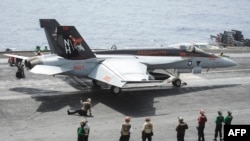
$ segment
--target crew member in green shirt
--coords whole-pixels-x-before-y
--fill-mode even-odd
[[[224,121],[224,116],[223,116],[221,111],[218,111],[218,116],[217,116],[215,121],[216,125],[214,139],[214,141],[217,141],[218,132],[219,133],[220,139],[220,141],[222,141],[222,124]]]
[[[228,115],[225,117],[224,121],[225,125],[231,125],[231,122],[233,118],[232,113],[231,111],[228,111]]]

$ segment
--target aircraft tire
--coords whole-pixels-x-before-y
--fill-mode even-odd
[[[172,84],[176,87],[181,87],[182,83],[180,79],[178,78],[176,78],[172,80]]]
[[[94,87],[98,87],[100,85],[97,84],[97,80],[92,79],[92,83]]]
[[[23,78],[23,73],[19,71],[17,71],[16,74],[16,78],[20,79]]]
[[[23,71],[21,73],[21,77],[24,78],[25,78],[25,75]]]
[[[22,70],[18,70],[16,73],[16,78],[21,79],[21,78],[25,78],[25,75],[24,70],[20,69]]]
[[[114,95],[118,95],[121,94],[121,88],[115,86],[111,86],[111,90],[110,88],[112,94]]]

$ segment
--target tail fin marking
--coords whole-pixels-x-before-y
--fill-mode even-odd
[[[57,44],[56,41],[56,32],[57,26],[61,26],[60,25],[55,19],[39,19],[40,22],[40,26],[42,29],[43,27],[46,35],[46,39],[47,37],[48,43],[52,54],[53,53],[57,54],[56,45]]]
[[[57,53],[58,55],[67,59],[76,60],[92,58],[94,58],[96,57],[87,44],[81,36],[74,26],[58,26],[57,29]]]

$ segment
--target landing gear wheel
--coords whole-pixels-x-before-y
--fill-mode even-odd
[[[21,79],[21,78],[25,78],[25,75],[23,71],[17,71],[16,74],[16,78]]]
[[[94,87],[98,87],[100,85],[97,84],[97,80],[92,79],[92,83]]]
[[[117,95],[119,95],[121,92],[121,88],[115,86],[111,86],[111,90],[110,88],[112,94]]]
[[[180,79],[178,78],[176,78],[172,80],[172,84],[176,87],[181,87],[182,83]]]

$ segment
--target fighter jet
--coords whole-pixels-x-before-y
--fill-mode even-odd
[[[25,66],[30,69],[31,72],[39,74],[52,75],[67,75],[87,78],[105,83],[111,86],[111,92],[115,94],[121,93],[121,89],[129,87],[132,84],[140,84],[155,85],[156,80],[163,80],[161,76],[159,79],[159,73],[155,73],[154,70],[159,69],[163,70],[172,69],[176,69],[179,74],[183,70],[188,70],[194,73],[201,73],[202,68],[218,68],[235,66],[237,64],[228,58],[206,53],[199,49],[192,46],[187,47],[183,46],[176,48],[162,48],[132,49],[114,50],[93,52],[78,32],[73,26],[57,26],[56,33],[53,37],[55,42],[55,54],[31,57],[17,56],[9,54],[4,55],[20,58],[25,60]],[[182,83],[178,76],[172,80],[173,86],[180,87]],[[163,73],[162,73],[166,80],[168,75]]]

